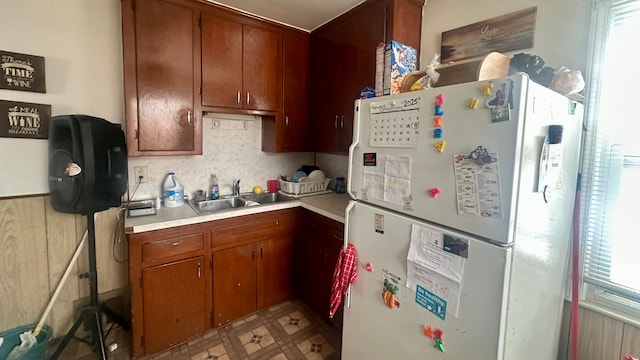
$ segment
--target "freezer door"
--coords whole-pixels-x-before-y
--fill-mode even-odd
[[[347,360],[374,359],[401,359],[405,360],[442,359],[503,359],[504,320],[506,309],[506,280],[509,276],[511,248],[498,246],[483,242],[382,209],[358,202],[349,211],[346,229],[346,241],[355,245],[358,255],[358,279],[351,287],[344,312],[342,359]],[[436,233],[445,234],[468,241],[468,257],[464,262],[459,305],[457,317],[447,312],[443,320],[416,302],[416,292],[406,287],[407,273],[407,254],[409,250],[412,228],[414,224]],[[402,278],[398,297],[399,308],[389,309],[382,300],[383,273],[391,273]],[[446,351],[442,353],[434,347],[435,341],[425,336],[423,329],[424,324],[444,330],[444,344]],[[369,273],[365,268],[368,262],[374,271]]]

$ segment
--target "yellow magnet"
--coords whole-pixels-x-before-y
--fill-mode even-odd
[[[478,105],[478,100],[477,98],[474,98],[470,99],[467,105],[469,108],[476,109]]]
[[[446,142],[447,141],[443,140],[435,144],[434,145],[434,146],[438,151],[442,153],[444,150],[446,143]]]
[[[484,92],[482,93],[486,96],[490,96],[491,95],[491,91],[494,86],[492,82],[489,82],[488,84],[480,86],[480,90]]]

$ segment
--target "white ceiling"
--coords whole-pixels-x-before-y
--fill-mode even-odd
[[[208,1],[229,7],[301,29],[307,31],[311,31],[334,18],[344,13],[350,9],[365,1],[363,0],[208,0]]]

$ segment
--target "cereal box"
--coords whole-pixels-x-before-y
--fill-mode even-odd
[[[400,93],[401,85],[404,75],[417,70],[417,53],[416,49],[402,44],[396,41],[392,40],[386,45],[385,54],[385,63],[383,85],[383,94],[387,95]]]

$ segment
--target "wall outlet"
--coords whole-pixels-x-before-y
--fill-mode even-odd
[[[148,166],[135,166],[134,169],[134,183],[144,183],[148,182],[147,167]]]

